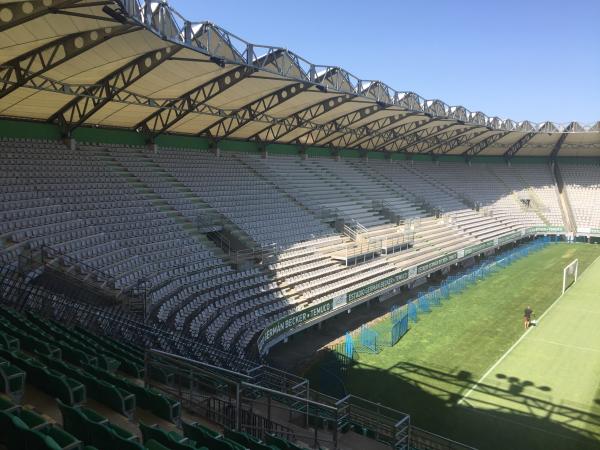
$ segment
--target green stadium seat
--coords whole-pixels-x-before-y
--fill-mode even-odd
[[[101,449],[120,450],[143,450],[143,446],[137,441],[137,437],[126,430],[111,423],[104,417],[89,408],[79,407],[72,407],[57,400],[63,419],[63,423],[66,430],[80,438],[85,444],[92,445]]]
[[[166,396],[160,391],[150,388],[146,388],[130,380],[111,373],[106,370],[92,366],[84,365],[85,370],[97,377],[122,389],[135,395],[137,406],[150,411],[159,417],[172,422],[177,423],[181,414],[181,403]]]
[[[265,442],[269,445],[275,446],[281,450],[308,450],[298,446],[280,437],[270,434],[266,434]]]
[[[189,423],[185,421],[182,421],[182,427],[185,435],[191,439],[196,440],[193,435],[195,434],[204,436],[207,435],[213,438],[217,438],[222,437],[222,434],[202,425],[197,422]],[[187,433],[190,433],[189,437]]]
[[[24,392],[25,386],[26,373],[8,360],[0,357],[0,392],[6,394],[18,402],[22,397]]]
[[[40,431],[33,430],[29,430],[25,433],[26,439],[27,450],[54,450],[81,449],[83,446],[82,442],[74,436],[56,426],[52,426]]]
[[[10,351],[16,350],[20,350],[20,344],[19,339],[16,338],[5,332],[0,331],[0,347]]]
[[[146,449],[151,450],[169,450],[169,447],[167,447],[163,445],[157,441],[153,439],[151,439],[144,443]]]
[[[9,412],[19,411],[20,407],[20,406],[14,403],[13,402],[8,396],[1,394],[0,395],[0,411],[7,412],[11,413]]]
[[[24,407],[19,411],[18,416],[28,427],[30,429],[37,430],[41,430],[46,428],[50,426],[50,421],[43,416],[28,408]]]
[[[161,392],[151,388],[138,387],[136,394],[137,398],[140,399],[140,406],[152,412],[159,417],[174,423],[178,422],[181,415],[181,406],[180,402],[170,398],[161,393]]]
[[[225,429],[225,437],[251,450],[277,450],[277,447],[268,445],[263,443],[249,434],[241,432],[237,432],[229,429]]]
[[[141,422],[140,422],[139,426],[142,433],[144,445],[150,440],[154,440],[168,448],[174,450],[181,450],[198,449],[209,450],[205,447],[197,447],[195,442],[175,432],[168,432],[162,429],[157,425],[149,426]]]
[[[150,377],[154,380],[167,385],[172,385],[174,381],[174,374],[163,369],[155,367],[150,367]]]
[[[22,443],[24,442],[25,432],[29,429],[26,423],[21,420],[18,416],[2,411],[0,411],[0,430],[3,430],[0,434],[0,443],[6,446],[7,450],[19,450],[23,448]]]
[[[182,420],[182,426],[185,436],[194,441],[199,445],[208,447],[211,450],[244,450],[245,447],[235,442],[229,440],[225,438],[220,434],[212,430],[197,423],[188,423]]]
[[[28,429],[23,432],[24,442],[24,448],[28,450],[60,450],[61,446],[52,438],[45,434],[35,430]]]
[[[7,356],[22,366],[27,375],[27,381],[49,395],[58,397],[62,400],[70,404],[77,404],[85,402],[86,398],[86,390],[84,385],[78,381],[65,375],[61,371],[50,368],[43,362],[19,352],[13,352]],[[42,354],[40,359],[45,360],[45,356]]]
[[[61,359],[61,349],[56,346],[51,344],[32,334],[24,330],[13,328],[6,330],[19,339],[20,347],[30,352],[37,352]]]
[[[59,341],[58,344],[63,353],[63,359],[76,365],[80,364],[82,362],[92,365],[97,365],[97,357],[87,354],[86,352],[72,346],[68,343],[64,341]]]
[[[57,397],[71,405],[75,405],[83,403],[86,401],[86,389],[84,385],[78,381],[68,377],[65,375],[53,369],[47,369],[47,393]]]
[[[134,395],[109,383],[96,379],[95,394],[94,398],[98,401],[101,401],[109,406],[114,410],[129,418],[133,417],[136,406],[136,399]]]

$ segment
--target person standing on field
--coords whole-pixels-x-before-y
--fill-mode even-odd
[[[527,306],[524,311],[524,328],[527,330],[531,323],[531,316],[533,312],[530,306]]]

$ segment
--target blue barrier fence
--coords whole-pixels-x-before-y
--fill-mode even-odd
[[[347,358],[354,359],[358,353],[378,353],[385,347],[393,346],[408,332],[410,323],[417,323],[420,315],[430,313],[432,308],[442,306],[443,302],[462,292],[470,286],[522,258],[544,247],[552,242],[559,242],[555,237],[546,236],[538,238],[530,243],[519,248],[507,250],[486,261],[482,262],[464,270],[461,274],[450,275],[438,286],[429,287],[427,291],[418,292],[417,296],[401,307],[393,306],[389,313],[382,319],[374,323],[363,325],[356,333],[346,333],[344,344],[335,345],[334,350],[341,353]]]

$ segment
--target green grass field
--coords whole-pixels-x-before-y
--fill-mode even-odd
[[[600,261],[585,271],[600,254],[600,246],[584,244],[553,244],[503,269],[455,296],[419,320],[395,347],[385,349],[377,355],[363,354],[347,376],[345,382],[348,391],[409,413],[415,425],[482,449],[513,450],[554,449],[583,450],[600,449]],[[579,259],[580,280],[555,304],[561,293],[563,267],[575,258]],[[523,310],[528,304],[541,319],[539,326],[524,334],[522,319]]]

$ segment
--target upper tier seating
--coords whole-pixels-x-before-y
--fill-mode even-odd
[[[591,228],[600,229],[600,195],[600,167],[595,165],[560,164],[560,168],[564,183],[566,186],[566,192],[571,204],[572,209],[578,229],[585,228]],[[589,207],[593,205],[596,207]]]

